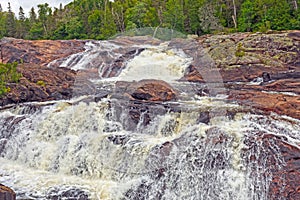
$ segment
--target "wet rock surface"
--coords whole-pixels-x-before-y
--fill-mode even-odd
[[[180,81],[201,84],[208,82],[223,81],[229,102],[236,102],[244,107],[244,112],[249,112],[271,116],[275,113],[288,116],[300,120],[300,30],[279,33],[263,34],[238,33],[229,35],[208,35],[198,38],[196,43],[203,51],[198,55],[204,54],[210,58],[204,61],[194,62],[186,69],[185,75]],[[64,68],[57,68],[54,63],[50,69],[45,67],[49,62],[66,57],[72,54],[84,51],[84,41],[28,41],[6,38],[1,40],[1,62],[21,61],[25,63],[19,66],[18,70],[23,76],[18,84],[8,83],[11,91],[0,100],[0,105],[15,104],[24,102],[68,99],[75,96],[88,95],[95,95],[95,102],[112,95],[118,102],[110,102],[116,112],[114,117],[125,127],[126,131],[141,131],[151,123],[155,116],[162,115],[170,111],[180,113],[182,110],[174,105],[165,103],[174,101],[180,98],[180,94],[168,83],[158,80],[144,80],[137,82],[117,82],[110,91],[105,88],[97,88],[90,79],[99,77],[99,70],[93,67],[77,72]],[[293,200],[300,198],[299,178],[300,164],[300,157],[299,144],[289,143],[287,138],[264,133],[258,134],[245,140],[249,148],[242,152],[250,158],[246,163],[254,170],[253,176],[260,176],[269,177],[268,199],[278,199],[279,195],[283,199]],[[168,179],[163,161],[168,157],[174,145],[181,147],[189,145],[182,138],[170,142],[166,142],[152,151],[159,159],[157,164],[151,174],[153,182],[158,181],[161,185],[161,191],[154,192],[159,199],[164,194]],[[136,47],[131,49],[124,49],[112,50],[123,55],[115,58],[114,62],[108,62],[101,72],[102,77],[116,77],[126,65],[126,62],[141,52],[143,48]],[[195,167],[200,166],[205,144],[216,146],[220,144],[231,144],[233,138],[228,138],[221,131],[211,128],[207,133],[209,140],[201,139],[202,143],[198,149],[193,149],[190,153],[195,156]],[[57,189],[49,191],[48,197],[53,199],[68,198],[88,198],[87,193],[79,189],[71,189],[61,192]],[[141,199],[145,193],[157,189],[151,187],[152,183],[142,182],[137,188],[127,192],[126,196],[131,199]],[[211,164],[219,169],[227,168],[230,164],[225,162],[226,152],[221,152],[214,155],[206,155],[213,163],[206,163],[207,167]],[[136,41],[126,38],[117,40],[113,44],[130,45],[147,43],[148,40],[143,37]],[[127,142],[128,138],[122,135],[109,136],[108,140],[117,145],[122,145]],[[209,112],[201,112],[197,117],[197,122],[210,125],[211,116]],[[6,139],[10,138],[9,131],[13,130],[13,126],[8,126],[6,131],[0,143],[0,153],[6,147]],[[209,88],[204,88],[197,93],[189,95],[209,96]],[[7,187],[0,185],[0,196],[8,193],[15,197]],[[15,119],[7,118],[7,123],[15,125],[24,119],[20,117]],[[191,55],[196,52],[186,46],[182,47],[187,54]],[[262,152],[259,157],[253,157],[249,154],[252,150]],[[264,172],[254,171],[263,164],[269,171]],[[116,132],[121,127],[109,127],[111,132]],[[236,113],[228,113],[228,118],[233,119]],[[158,41],[153,40],[148,43],[158,45]],[[171,122],[170,128],[176,127],[176,122]],[[276,160],[277,153],[282,157],[281,161]],[[179,173],[181,169],[170,168]],[[93,64],[101,64],[102,60],[99,60]],[[177,165],[171,162],[171,167]],[[123,112],[123,116],[116,114]],[[215,174],[207,174],[208,177]],[[166,133],[171,131],[166,129]],[[186,163],[187,167],[191,163]]]
[[[60,40],[36,40],[36,41],[16,39],[12,38],[4,38],[0,40],[0,50],[1,54],[0,58],[0,62],[5,63],[12,62],[27,63],[36,64],[40,65],[45,66],[52,61],[64,57],[66,57],[77,52],[84,51],[84,47],[85,41],[75,40],[64,40],[66,41]]]
[[[16,199],[16,195],[14,191],[10,188],[1,184],[0,185],[0,199],[3,200],[14,200]]]
[[[300,170],[300,164],[299,160],[300,156],[300,152],[297,147],[287,142],[287,138],[284,136],[275,136],[271,134],[263,134],[259,133],[261,134],[249,136],[245,141],[245,142],[249,148],[247,151],[243,152],[246,156],[250,158],[245,164],[252,170],[251,175],[256,178],[255,181],[258,181],[263,178],[267,181],[266,184],[270,184],[268,193],[266,194],[268,199],[274,200],[280,198],[289,200],[298,199],[300,196],[299,184]],[[260,156],[254,156],[256,151],[262,151],[262,153],[258,154]],[[262,167],[268,170],[263,172],[259,170],[259,167]],[[258,142],[261,145],[257,145]],[[276,147],[276,150],[273,148]]]
[[[188,67],[182,80],[186,81],[199,83],[212,82],[223,82],[230,100],[237,101],[239,104],[248,106],[265,111],[268,113],[272,112],[293,117],[299,119],[299,113],[300,103],[299,99],[300,89],[300,64],[300,31],[288,31],[286,32],[265,34],[259,33],[253,34],[245,33],[241,33],[226,35],[208,35],[198,38],[199,45],[202,45],[206,53],[206,63],[202,61],[195,62],[189,67]],[[215,66],[212,68],[207,66]]]
[[[148,80],[144,80],[136,83],[134,83],[134,91],[130,94],[132,98],[137,100],[154,101],[168,101],[175,100],[176,98],[176,93],[174,89],[167,83],[163,81]]]
[[[118,98],[122,98],[124,99],[148,102],[160,102],[173,101],[177,99],[177,92],[171,85],[164,81],[160,80],[148,79],[150,80],[143,80],[136,82],[137,81],[131,82],[127,82],[121,81],[116,83],[114,90],[114,97]]]
[[[19,103],[25,102],[40,101],[55,100],[64,99],[69,99],[73,95],[71,87],[74,85],[76,72],[65,68],[59,68],[55,69],[43,67],[36,65],[23,65],[18,66],[18,72],[22,74],[19,83],[10,83],[6,86],[10,88],[10,92],[0,99],[0,105],[14,104]]]
[[[84,200],[88,200],[89,198],[89,197],[86,191],[82,190],[78,188],[72,187],[58,187],[56,188],[52,188],[52,189],[48,191],[47,195],[47,199],[55,200],[64,199],[69,199]]]

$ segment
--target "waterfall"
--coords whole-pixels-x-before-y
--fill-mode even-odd
[[[239,107],[232,104],[222,105],[238,113],[231,120],[227,117],[218,117],[211,119],[209,124],[203,123],[198,120],[207,100],[200,100],[187,109],[183,103],[179,112],[165,111],[160,115],[151,115],[151,123],[144,126],[142,116],[135,128],[129,129],[122,115],[128,116],[125,104],[122,112],[106,99],[99,102],[95,102],[72,104],[72,102],[56,102],[52,105],[28,105],[16,106],[1,113],[1,138],[0,142],[1,158],[0,181],[14,188],[20,196],[25,198],[44,199],[58,193],[72,195],[80,193],[90,199],[137,199],[141,197],[148,199],[268,199],[267,191],[271,177],[266,177],[262,174],[268,169],[265,163],[258,163],[251,160],[251,156],[267,156],[263,144],[257,145],[256,149],[251,148],[251,143],[259,137],[256,133],[275,134],[286,134],[280,131],[283,127],[289,135],[285,135],[290,143],[294,143],[300,139],[294,126],[291,122],[280,119],[269,126],[270,117],[239,113]],[[284,167],[284,162],[274,142],[273,155],[277,164],[274,168]],[[67,194],[71,190],[73,194]]]
[[[276,171],[285,167],[286,163],[280,150],[278,139],[299,148],[300,134],[299,136],[300,124],[299,120],[273,114],[269,115],[248,112],[249,109],[227,101],[222,95],[209,97],[189,95],[192,85],[175,81],[182,77],[185,69],[194,60],[182,50],[171,47],[165,43],[147,46],[133,45],[131,49],[126,49],[121,42],[87,42],[86,51],[57,61],[61,67],[66,66],[79,70],[96,67],[99,73],[98,79],[93,82],[100,89],[113,81],[135,81],[151,78],[163,80],[172,84],[180,93],[178,101],[160,103],[148,102],[140,102],[135,105],[133,101],[114,95],[95,100],[94,93],[74,98],[70,100],[46,102],[42,103],[36,102],[14,105],[1,110],[0,115],[0,182],[14,189],[19,199],[105,199],[109,200],[174,199],[188,199],[269,200],[272,177]],[[135,52],[124,59],[124,68],[115,74],[115,78],[103,76],[104,64],[108,67],[113,65],[104,54],[104,60],[98,60],[103,49],[109,51],[120,59],[125,51]],[[223,110],[221,115],[211,113]],[[271,143],[267,148],[266,142]],[[264,136],[270,136],[267,140]],[[271,161],[276,165],[271,165]]]

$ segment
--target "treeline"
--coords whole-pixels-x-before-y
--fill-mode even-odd
[[[4,11],[0,5],[0,38],[5,37],[11,37],[28,39],[106,39],[118,33],[133,29],[147,27],[172,29],[187,34],[201,34],[218,32],[253,31],[300,29],[300,21],[299,0],[116,0],[112,1],[106,0],[75,0],[66,6],[52,9],[47,3],[38,5],[37,11],[33,7],[27,16],[21,6],[17,14],[12,12],[10,3],[7,6],[7,11]]]

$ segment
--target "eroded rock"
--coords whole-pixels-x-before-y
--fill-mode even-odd
[[[10,188],[1,184],[0,185],[0,199],[3,200],[14,200],[16,199],[16,195],[14,191]]]
[[[0,104],[1,106],[9,104],[21,103],[24,102],[41,101],[67,99],[71,98],[73,94],[71,86],[72,87],[75,81],[76,72],[65,68],[48,68],[35,65],[31,66],[27,65],[20,65],[17,70],[23,75],[18,83],[10,83],[6,85],[10,88],[10,92],[0,99]]]
[[[229,99],[232,99],[243,105],[250,106],[250,107],[264,111],[265,113],[269,113],[274,112],[281,115],[285,115],[293,117],[297,119],[300,119],[300,98],[299,96],[295,96],[277,93],[270,93],[258,91],[233,90],[229,92]]]
[[[133,86],[133,90],[130,94],[131,97],[136,100],[151,101],[168,101],[175,100],[176,98],[176,91],[167,83],[163,81],[159,80],[143,80],[136,83],[133,83],[132,88]]]
[[[66,57],[72,54],[79,52],[84,51],[85,41],[81,40],[26,40],[10,38],[4,38],[0,40],[0,49],[1,53],[0,62],[5,63],[12,62],[27,63],[36,64],[44,66],[52,61],[57,59]]]

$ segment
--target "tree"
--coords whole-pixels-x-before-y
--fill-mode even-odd
[[[73,39],[84,38],[85,36],[82,22],[79,17],[75,17],[73,18],[72,18],[67,22],[65,27],[65,31],[67,34],[66,40],[67,39]]]
[[[112,12],[111,8],[112,10],[111,2],[109,2],[106,0],[104,1],[106,2],[104,11],[102,11],[103,15],[103,17],[101,18],[105,19],[101,21],[101,25],[100,32],[101,32],[100,36],[95,39],[106,39],[116,34],[117,32],[117,27],[114,20]]]
[[[126,8],[124,4],[120,1],[116,1],[112,4],[112,8],[111,12],[115,21],[116,26],[118,31],[120,32],[124,32],[125,30],[125,14]]]
[[[291,28],[290,20],[292,17],[290,13],[290,7],[287,1],[285,0],[268,0],[270,1],[268,5],[266,2],[267,9],[265,19],[265,21],[270,22],[270,28],[274,30],[285,30]]]
[[[7,35],[7,36],[12,37],[16,36],[15,35],[16,29],[16,22],[14,13],[12,12],[10,3],[8,3],[8,11],[6,23]]]
[[[178,30],[176,31],[184,32],[184,24],[183,5],[183,1],[181,0],[168,0],[166,3],[166,9],[163,14],[164,14],[164,26],[173,30]]]
[[[223,28],[220,23],[219,19],[217,18],[215,13],[216,13],[215,5],[209,1],[206,1],[203,6],[200,7],[199,12],[199,16],[200,26],[201,30],[205,33],[209,33],[212,31],[217,31],[222,29]]]
[[[6,29],[6,25],[7,17],[5,16],[8,16],[4,14],[6,13],[0,12],[0,39],[5,36],[7,31]]]
[[[255,3],[251,0],[245,0],[241,7],[240,16],[238,20],[239,28],[240,31],[253,31],[254,29],[255,20],[259,19],[258,18],[257,11],[256,13],[255,7]]]
[[[145,23],[145,18],[147,10],[145,2],[141,2],[143,1],[139,2],[134,6],[130,8],[127,9],[126,14],[126,25],[127,29],[138,28],[144,27],[148,26]]]
[[[46,3],[44,4],[39,4],[38,7],[39,8],[38,12],[39,16],[38,19],[40,23],[41,23],[44,30],[44,31],[43,35],[47,37],[49,33],[48,32],[49,25],[50,23],[49,24],[47,23],[52,14],[52,9],[48,6],[50,5]]]
[[[101,14],[100,10],[95,10],[89,15],[88,19],[88,23],[91,28],[91,34],[93,39],[96,35],[100,35],[101,21]]]
[[[29,19],[30,23],[35,23],[37,20],[37,15],[35,11],[34,7],[32,7],[29,13]]]
[[[24,39],[27,34],[28,30],[28,19],[26,19],[24,11],[22,7],[20,7],[19,10],[19,21],[18,19],[17,24],[16,37]]]
[[[291,14],[292,13],[291,8],[289,4],[286,0],[247,0],[242,3],[239,22],[240,27],[239,30],[242,31],[265,31],[269,29],[278,30],[284,30],[289,29],[294,27],[293,23],[296,17]]]

